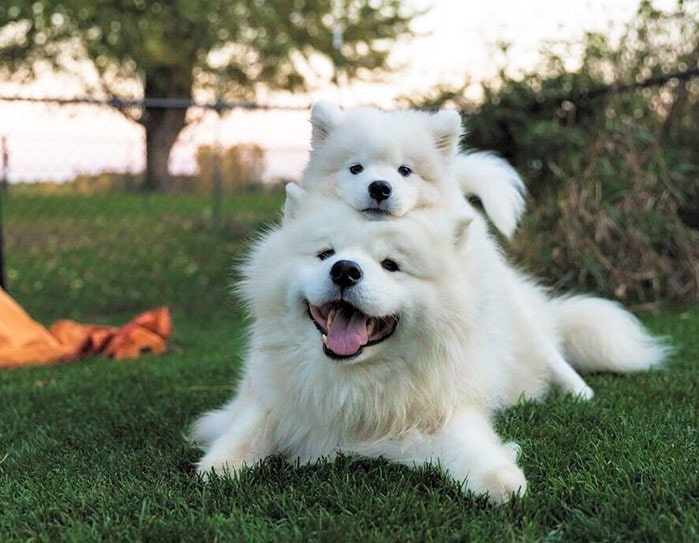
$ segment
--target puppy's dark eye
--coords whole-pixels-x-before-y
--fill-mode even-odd
[[[390,259],[385,259],[381,262],[381,266],[386,270],[390,272],[395,272],[400,271],[400,269],[398,265],[394,260]]]
[[[361,164],[354,164],[350,166],[349,170],[351,174],[356,175],[362,172],[364,168]]]
[[[412,172],[411,168],[405,165],[401,165],[398,169],[399,174],[404,177],[408,177]]]
[[[332,249],[325,249],[325,250],[318,252],[316,256],[320,260],[324,260],[334,255],[335,251]]]

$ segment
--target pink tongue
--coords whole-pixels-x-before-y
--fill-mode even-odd
[[[327,347],[336,354],[342,356],[349,356],[355,354],[368,340],[368,335],[366,326],[367,318],[364,314],[358,311],[354,311],[349,315],[341,309],[337,311],[336,316],[327,334]]]

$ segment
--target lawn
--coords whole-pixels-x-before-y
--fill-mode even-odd
[[[593,375],[587,379],[596,392],[595,401],[582,403],[554,394],[543,404],[528,403],[507,411],[498,419],[499,433],[522,444],[522,464],[531,486],[526,498],[498,508],[461,494],[455,486],[432,469],[413,470],[380,462],[342,458],[334,463],[295,468],[274,458],[243,474],[239,480],[217,480],[205,486],[193,474],[193,463],[200,453],[183,438],[187,427],[201,412],[223,402],[235,387],[244,335],[243,315],[228,289],[233,274],[229,269],[245,242],[263,224],[275,218],[282,194],[242,195],[223,204],[225,219],[219,229],[210,228],[210,209],[205,198],[131,195],[75,196],[12,195],[3,202],[10,291],[36,318],[46,323],[62,317],[116,324],[147,307],[168,303],[174,312],[176,349],[170,354],[119,363],[96,358],[66,365],[0,372],[0,541],[226,541],[699,541],[699,424],[696,417],[699,394],[699,308],[669,309],[641,316],[655,333],[670,335],[678,350],[666,370],[627,376]]]

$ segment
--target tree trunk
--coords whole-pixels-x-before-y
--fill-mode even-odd
[[[177,139],[179,133],[185,125],[186,109],[146,108],[144,118],[142,122],[146,132],[146,168],[143,189],[147,191],[165,191],[169,185],[170,179],[168,163],[171,150]]]
[[[142,186],[145,191],[162,191],[167,190],[170,180],[168,165],[169,156],[180,132],[186,124],[186,108],[146,107],[140,121],[146,131],[146,165],[145,178]],[[169,66],[154,70],[146,74],[144,91],[145,98],[189,98],[191,94],[191,76],[182,76],[184,70]]]

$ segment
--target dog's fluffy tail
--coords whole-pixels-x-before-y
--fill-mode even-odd
[[[525,207],[525,187],[517,171],[504,159],[492,153],[483,151],[473,151],[457,154],[454,163],[456,178],[463,193],[477,196],[481,201],[485,212],[497,229],[508,238],[512,236]]]
[[[583,296],[572,296],[552,300],[555,316],[566,358],[574,367],[583,371],[608,371],[622,373],[646,370],[658,366],[672,353],[673,349],[663,339],[652,337],[644,328],[638,319],[619,304],[605,299]]]

